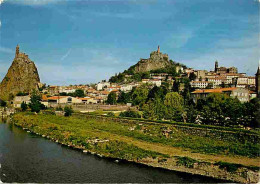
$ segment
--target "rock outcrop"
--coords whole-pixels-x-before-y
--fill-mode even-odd
[[[27,93],[29,93],[33,91],[38,89],[38,85],[40,82],[40,80],[37,69],[33,61],[31,61],[27,55],[23,53],[19,53],[19,46],[16,47],[16,52],[15,57],[12,64],[8,70],[8,71],[6,75],[2,81],[0,85],[0,98],[6,100],[10,100],[10,98],[20,92]]]
[[[172,65],[172,64],[169,60],[169,58],[167,54],[164,54],[160,52],[160,48],[158,45],[158,50],[150,53],[150,58],[146,59],[140,59],[140,61],[135,65],[134,66],[134,71],[138,73],[139,72],[145,72],[158,69],[165,68]]]

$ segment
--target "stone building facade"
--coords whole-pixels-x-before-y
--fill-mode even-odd
[[[258,66],[258,69],[256,75],[255,73],[256,77],[255,76],[256,83],[256,89],[257,97],[260,98],[260,66]]]
[[[215,61],[215,73],[220,73],[218,74],[225,73],[238,73],[238,71],[236,67],[228,67],[230,68],[224,67],[219,67],[218,65],[218,61]]]

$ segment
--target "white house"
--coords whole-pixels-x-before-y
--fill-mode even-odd
[[[210,84],[208,83],[212,83],[213,82],[205,81],[193,81],[191,82],[190,83],[191,87],[196,88],[201,88],[199,89],[203,88],[205,88]]]
[[[48,100],[49,103],[58,104],[56,103],[61,104],[68,104],[83,103],[81,102],[83,101],[78,98],[73,97],[69,96],[51,96],[53,97],[49,97]]]
[[[27,96],[15,96],[13,100],[13,106],[16,108],[20,108],[22,103],[22,102],[26,102],[24,103],[29,104],[30,103],[30,99],[31,99],[29,95]]]

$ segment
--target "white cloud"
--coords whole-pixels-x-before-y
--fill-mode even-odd
[[[5,0],[0,0],[0,6],[4,1]]]
[[[180,61],[185,64],[196,69],[204,69],[209,70],[214,68],[214,60],[218,60],[220,65],[228,67],[234,66],[238,68],[239,72],[246,73],[249,75],[253,75],[255,74],[259,58],[260,58],[259,43],[257,40],[258,34],[254,34],[247,37],[238,40],[224,39],[220,40],[216,45],[215,49],[203,55],[193,56],[189,59],[187,58],[183,59],[179,58]]]
[[[66,54],[61,57],[61,61],[62,61],[67,58],[71,51],[71,49],[69,49]]]
[[[7,0],[5,1],[10,3],[17,4],[28,5],[37,6],[44,5],[52,3],[56,3],[61,2],[63,1],[61,0]],[[66,0],[63,0],[64,1]]]
[[[185,45],[193,36],[193,32],[192,30],[190,31],[184,31],[179,33],[175,33],[171,35],[168,37],[165,38],[167,39],[163,42],[170,48],[180,48],[184,46],[185,46]]]
[[[0,52],[6,53],[9,54],[11,54],[15,52],[11,49],[4,47],[0,46]]]

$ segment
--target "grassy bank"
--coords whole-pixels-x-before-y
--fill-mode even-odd
[[[211,168],[223,170],[222,176],[225,176],[226,168],[230,168],[229,163],[234,165],[238,168],[244,168],[257,170],[259,166],[259,151],[260,145],[247,142],[243,143],[238,141],[231,142],[227,141],[214,140],[210,138],[191,135],[188,135],[178,130],[169,124],[159,124],[137,123],[133,122],[129,123],[123,123],[111,121],[100,120],[77,115],[70,117],[64,117],[47,114],[40,114],[36,115],[29,113],[19,113],[14,115],[13,122],[17,125],[55,141],[104,156],[128,160],[137,162],[146,163],[149,165],[161,167],[193,173],[188,169],[194,169],[195,165],[200,165],[210,170],[209,165],[212,164]]]

